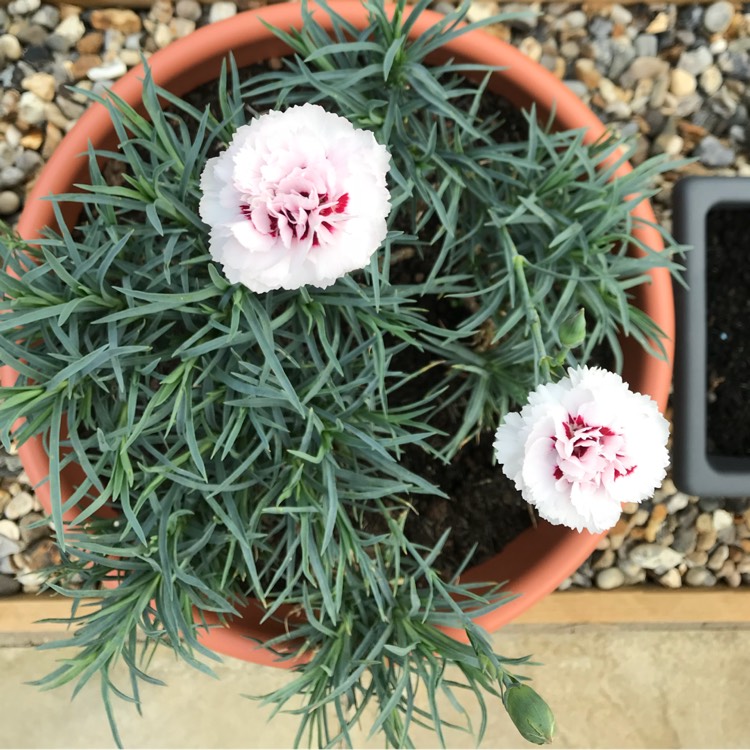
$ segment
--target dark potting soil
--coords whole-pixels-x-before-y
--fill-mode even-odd
[[[719,207],[709,212],[706,223],[707,252],[706,265],[707,332],[707,436],[707,453],[711,455],[734,456],[750,456],[750,335],[750,264],[747,259],[750,248],[750,219],[747,209]]]

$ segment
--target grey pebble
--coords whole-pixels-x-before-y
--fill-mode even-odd
[[[589,33],[595,38],[606,39],[610,37],[613,29],[613,21],[611,19],[604,18],[600,16],[596,16],[589,21],[588,28]]]
[[[631,560],[642,568],[647,569],[656,569],[658,568],[666,570],[677,566],[683,559],[683,555],[671,548],[651,543],[647,543],[638,545],[631,550],[629,555]]]
[[[28,24],[17,31],[16,35],[20,42],[27,45],[38,47],[44,45],[47,39],[48,31],[43,26],[36,24]],[[29,49],[25,55],[28,58]]]
[[[746,126],[737,124],[734,125],[730,126],[729,131],[729,136],[735,143],[740,144],[746,144],[748,132]]]
[[[706,30],[711,33],[720,33],[726,30],[729,26],[734,16],[734,5],[726,0],[721,0],[712,4],[707,8],[703,17],[703,25]]]
[[[6,188],[18,186],[24,179],[25,175],[23,171],[17,167],[13,166],[3,168],[0,172],[0,188]]]
[[[586,85],[582,82],[574,79],[566,79],[562,82],[577,96],[582,99],[585,99],[588,95],[588,89]]]
[[[673,542],[671,546],[678,552],[684,555],[694,552],[697,539],[697,533],[695,529],[690,527],[686,528],[679,528],[675,533]]]
[[[503,5],[503,11],[512,14],[521,14],[516,17],[508,20],[507,25],[511,28],[523,32],[528,32],[537,27],[539,18],[537,13],[530,12],[529,5],[525,3],[512,2]]]
[[[733,147],[723,144],[719,139],[712,135],[708,135],[703,138],[696,150],[696,154],[701,163],[709,167],[727,167],[733,165],[735,158],[735,151]]]
[[[15,161],[15,166],[18,168],[27,176],[43,166],[44,161],[40,153],[31,149],[27,149],[22,151]]]
[[[0,535],[0,558],[7,558],[18,553],[21,548],[17,542],[8,538],[8,537]]]
[[[10,596],[20,592],[22,587],[20,582],[19,582],[12,576],[0,573],[0,597],[5,596]]]
[[[638,57],[655,57],[658,53],[658,41],[656,36],[652,34],[640,34],[634,40],[633,45],[635,52]]]
[[[591,578],[583,574],[579,571],[576,571],[572,577],[572,583],[577,586],[584,588],[592,588],[593,584]]]
[[[750,81],[750,57],[747,52],[729,51],[720,53],[716,61],[720,70],[729,76],[744,81]]]
[[[52,5],[42,5],[32,18],[32,22],[45,27],[48,29],[54,29],[58,24],[60,20],[60,12],[58,8]]]
[[[696,587],[705,586],[713,586],[716,582],[716,577],[710,571],[703,567],[694,567],[687,571],[685,578],[685,583],[690,586]]]
[[[8,4],[8,10],[11,15],[25,15],[33,13],[39,9],[41,5],[41,0],[15,0]]]
[[[689,527],[693,525],[700,512],[697,504],[690,504],[682,511],[678,513],[679,526],[683,527]]]
[[[678,61],[678,67],[696,76],[698,76],[710,67],[713,63],[713,56],[707,46],[701,46],[695,49],[683,52]]]

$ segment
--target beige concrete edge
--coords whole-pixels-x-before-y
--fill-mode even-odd
[[[609,592],[593,590],[556,592],[545,598],[515,621],[512,626],[541,625],[644,624],[750,624],[750,590],[734,590],[725,588],[682,590],[677,591],[645,587],[633,587]],[[64,623],[39,623],[39,620],[65,618],[70,616],[70,600],[48,592],[37,595],[21,595],[0,599],[0,635],[24,637],[37,641],[61,636],[69,627]]]

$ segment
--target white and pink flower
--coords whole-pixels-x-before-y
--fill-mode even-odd
[[[280,288],[293,289],[308,285],[324,288],[348,272],[365,267],[386,236],[390,196],[385,182],[391,156],[369,131],[356,129],[349,121],[316,105],[307,104],[282,111],[271,111],[237,130],[227,150],[207,162],[201,177],[202,198],[199,209],[201,217],[211,228],[209,250],[231,282],[243,284],[257,293]]]
[[[614,526],[619,519],[623,502],[640,502],[652,496],[664,477],[669,459],[667,449],[668,425],[654,401],[648,397],[631,391],[619,375],[599,368],[580,367],[568,369],[568,376],[557,382],[537,386],[520,412],[507,414],[497,431],[494,445],[497,459],[527,501],[535,506],[540,516],[554,524],[562,524],[581,531],[602,532]]]

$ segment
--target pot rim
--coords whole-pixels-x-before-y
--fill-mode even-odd
[[[265,28],[261,21],[288,31],[301,25],[301,4],[283,3],[241,13],[232,18],[206,26],[154,54],[148,62],[155,83],[180,95],[215,77],[222,60],[232,51],[239,67],[288,52],[288,47]],[[475,620],[491,633],[516,617],[552,591],[588,557],[604,534],[592,534],[543,523],[524,532],[491,559],[466,571],[462,581],[508,581],[508,590],[524,594]],[[522,109],[534,101],[540,120],[552,116],[557,129],[585,129],[584,141],[591,144],[604,136],[607,130],[594,113],[557,78],[508,44],[482,30],[474,30],[452,40],[437,52],[436,63],[450,57],[461,62],[479,62],[502,68],[494,74],[489,87]],[[85,169],[85,152],[90,141],[97,149],[114,135],[105,106],[94,102],[65,137],[43,169],[25,207],[18,228],[23,239],[38,239],[44,227],[55,224],[52,203],[43,199],[51,193],[67,192]],[[626,365],[624,376],[634,390],[649,394],[664,411],[671,381],[674,331],[674,313],[671,278],[667,268],[652,269],[650,285],[638,288],[638,303],[665,332],[666,362],[645,353],[634,341],[625,341]],[[284,631],[282,623],[262,622],[263,609],[252,599],[231,628],[200,629],[202,643],[215,651],[259,663],[277,663],[275,655],[261,647],[249,647],[247,638],[263,641]],[[49,472],[49,463],[40,438],[29,441],[18,450],[32,485],[43,483]],[[634,231],[635,238],[655,251],[664,249],[661,238],[651,206],[645,199],[630,212],[641,223]],[[134,107],[140,106],[144,67],[133,68],[112,87],[112,91]],[[332,0],[330,8],[348,22],[361,27],[367,20],[367,11],[358,1]],[[424,32],[444,16],[425,9],[409,32],[411,38]],[[45,484],[38,488],[39,498],[49,512],[49,486]],[[4,366],[1,384],[10,385],[15,381],[16,373]],[[619,178],[632,170],[624,161],[614,173]],[[443,627],[451,636],[466,641],[465,632]],[[73,483],[62,481],[63,495],[72,495]],[[331,19],[322,12],[318,22],[330,29]],[[218,622],[206,612],[207,623]],[[389,4],[385,9],[392,15],[395,6]],[[293,659],[278,666],[295,666]]]

